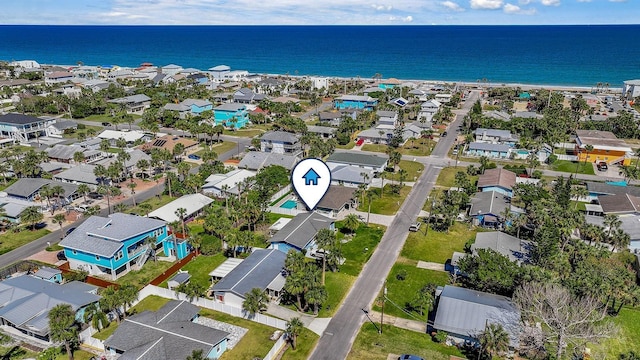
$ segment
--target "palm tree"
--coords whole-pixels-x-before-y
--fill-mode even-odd
[[[175,210],[175,215],[179,218],[181,222],[182,234],[186,236],[185,222],[185,218],[187,213],[187,210],[186,209],[181,207]]]
[[[373,191],[371,190],[366,191],[366,193],[368,201],[368,207],[367,222],[367,226],[369,226],[370,215],[371,211],[371,204],[373,195]]]
[[[335,233],[330,229],[324,228],[317,232],[315,241],[318,247],[324,250],[324,254],[322,254],[322,277],[321,284],[323,285],[325,284],[325,280],[326,262],[327,254],[334,246],[335,241],[336,243],[336,238]]]
[[[299,318],[295,317],[286,323],[286,332],[291,340],[293,349],[296,349],[297,343],[297,338],[298,336],[301,332],[304,326],[302,322]]]
[[[58,342],[56,341],[64,342],[65,347],[69,360],[74,360],[71,344],[77,340],[78,336],[78,331],[75,316],[75,312],[69,304],[58,304],[50,310],[48,316],[50,332],[50,340]]]
[[[53,218],[53,223],[58,224],[60,227],[60,239],[63,239],[63,225],[66,220],[65,215],[61,213],[60,214],[56,214]]]
[[[618,228],[613,234],[610,239],[612,247],[612,252],[616,251],[617,250],[621,250],[628,247],[630,243],[630,235],[628,234],[623,230]]]
[[[268,297],[264,291],[259,288],[252,288],[251,291],[245,294],[245,300],[243,301],[242,308],[245,313],[250,317],[253,317],[256,313],[265,311],[267,307],[269,301]]]
[[[125,284],[118,289],[118,293],[121,303],[123,307],[123,317],[126,317],[127,308],[131,306],[138,298],[139,292],[136,286],[131,284]]]
[[[327,300],[328,296],[326,291],[324,287],[315,286],[308,290],[305,294],[305,300],[308,304],[312,304],[314,308],[314,315],[317,315],[319,310],[319,306]]]
[[[119,203],[114,206],[114,212],[121,213],[127,212],[126,211],[128,207],[126,204],[122,203]]]
[[[92,303],[85,308],[84,317],[84,322],[87,323],[91,322],[91,324],[95,329],[99,331],[107,325],[109,321],[105,313],[100,309],[98,307],[96,303]]]
[[[500,324],[495,324],[491,323],[486,326],[484,331],[480,334],[479,338],[481,347],[481,353],[485,352],[491,357],[501,352],[508,350],[510,340],[509,335]]]
[[[116,315],[115,317],[118,324],[121,321],[117,310],[122,304],[120,297],[120,293],[116,290],[114,286],[110,286],[102,290],[100,294],[102,297],[99,302],[100,308],[107,312],[115,311]]]
[[[41,221],[44,217],[40,210],[37,206],[29,206],[23,210],[20,214],[20,220],[30,225],[32,230],[35,230],[35,224]]]
[[[134,208],[136,206],[135,193],[135,188],[137,187],[137,183],[133,181],[130,181],[127,185],[127,186],[131,191],[132,199]]]
[[[86,160],[85,157],[84,153],[80,151],[78,151],[73,154],[73,158],[74,162],[79,163],[81,163],[85,161]]]
[[[191,245],[195,248],[196,252],[196,256],[200,254],[200,249],[203,239],[202,234],[197,233],[190,236],[190,241]]]
[[[144,213],[145,211],[146,216],[148,216],[153,207],[152,206],[151,204],[147,202],[144,202],[138,205],[138,206]]]
[[[156,249],[157,237],[153,236],[150,236],[145,239],[144,244],[149,246],[152,255],[155,263],[156,261],[157,263],[157,256]]]
[[[359,228],[362,223],[358,216],[355,214],[348,214],[343,220],[343,227],[349,231],[351,233],[355,233],[355,231]]]
[[[610,238],[614,229],[617,230],[622,224],[622,222],[617,215],[612,214],[608,214],[604,216],[603,225],[608,229],[607,233],[607,237]]]
[[[78,193],[83,195],[84,200],[85,204],[87,201],[86,197],[89,192],[90,194],[91,190],[87,184],[81,183],[83,184],[79,184],[77,190]]]
[[[185,359],[188,360],[206,360],[208,359],[204,356],[202,348],[197,350],[193,350],[191,354]]]

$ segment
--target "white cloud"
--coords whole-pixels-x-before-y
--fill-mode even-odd
[[[536,8],[524,9],[516,5],[508,3],[506,3],[503,8],[503,11],[508,14],[530,15],[532,15],[536,13]]]
[[[443,2],[440,4],[450,10],[455,11],[464,11],[464,9],[458,4],[452,1],[448,0]]]
[[[560,0],[541,0],[541,4],[545,6],[559,6],[560,4]]]
[[[608,0],[611,2],[625,2],[628,0]]]
[[[521,5],[527,5],[532,1],[530,0],[520,0],[517,2]]]
[[[577,2],[582,3],[587,3],[592,1],[590,0],[576,0]]]
[[[410,16],[402,17],[390,16],[389,19],[391,21],[399,21],[407,23],[413,22],[413,17],[409,15]]]
[[[470,0],[470,5],[472,9],[480,9],[495,10],[499,9],[503,7],[503,0]]]
[[[371,4],[371,7],[378,11],[390,11],[394,8],[390,5],[387,5]]]

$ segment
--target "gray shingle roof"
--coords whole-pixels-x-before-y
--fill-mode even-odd
[[[65,190],[64,196],[67,197],[73,194],[77,191],[78,185],[39,178],[21,178],[13,184],[4,190],[8,195],[21,198],[29,198],[39,191],[43,186],[48,185],[49,187],[60,186]]]
[[[61,285],[28,275],[24,275],[4,280],[0,284],[0,316],[19,327],[29,327],[31,331],[35,331],[45,335],[48,331],[48,320],[47,315],[50,309],[59,304],[64,303],[70,304],[74,310],[99,300],[100,296],[94,294],[96,288],[85,284],[77,287],[77,281]]]
[[[148,101],[152,100],[147,95],[143,94],[135,94],[137,95],[132,95],[124,97],[111,100],[107,101],[113,103],[139,103]]]
[[[73,129],[77,128],[77,124],[75,121],[67,120],[57,120],[52,126],[59,130]]]
[[[252,151],[245,154],[245,155],[238,165],[238,168],[252,170],[256,170],[273,165],[277,165],[282,166],[288,170],[292,169],[298,161],[298,157],[292,155],[273,153],[267,153],[255,151]]]
[[[44,279],[50,279],[56,275],[61,274],[61,270],[48,267],[42,267],[38,269],[38,271],[33,276],[38,277]]]
[[[337,128],[333,127],[325,126],[307,126],[307,131],[311,133],[326,134],[333,134],[337,132]]]
[[[488,214],[499,216],[504,213],[504,210],[508,208],[512,211],[521,211],[518,208],[511,206],[510,202],[506,196],[494,191],[488,192],[480,192],[475,194],[471,199],[471,207],[469,213],[471,216]]]
[[[75,153],[78,152],[83,153],[85,149],[81,147],[57,144],[52,147],[45,149],[45,151],[51,159],[52,158],[57,159],[72,160]]]
[[[446,285],[442,291],[439,300],[433,327],[447,332],[476,338],[485,328],[487,323],[501,324],[510,337],[511,346],[517,346],[520,329],[520,313],[507,297]]]
[[[640,187],[632,186],[620,186],[597,182],[593,182],[587,181],[586,184],[587,189],[590,193],[597,194],[607,195],[628,194],[635,196],[640,196]]]
[[[119,213],[113,213],[109,218],[105,218],[97,216],[91,216],[74,231],[62,240],[59,245],[65,248],[73,249],[106,257],[112,257],[122,246],[122,242],[135,236],[161,228],[167,224],[163,221],[134,215]]]
[[[98,185],[98,180],[93,171],[95,166],[87,164],[80,164],[76,166],[55,175],[54,174],[54,178],[71,182],[87,183],[88,184]]]
[[[471,245],[472,252],[476,252],[479,249],[490,249],[499,253],[507,257],[512,261],[523,261],[527,260],[529,256],[531,243],[525,240],[521,240],[515,237],[505,233],[497,231],[491,232],[481,232],[477,233],[474,244]]]
[[[356,188],[341,186],[334,186],[332,185],[324,196],[318,204],[317,207],[319,208],[326,209],[337,210],[341,209],[344,205],[352,200],[356,191]]]
[[[131,316],[123,321],[113,335],[105,341],[105,346],[125,352],[119,359],[160,360],[186,359],[194,350],[202,350],[207,355],[213,347],[227,338],[230,333],[191,322],[198,312],[198,308],[184,301],[171,300],[156,312],[147,311]]]
[[[0,123],[3,123],[15,125],[23,125],[42,122],[46,121],[32,116],[15,113],[8,113],[10,114],[0,115]]]
[[[286,258],[286,254],[278,250],[272,249],[256,249],[243,261],[230,272],[220,281],[214,285],[213,290],[216,292],[230,292],[244,298],[245,294],[255,288],[259,288],[265,290],[277,277],[282,276],[281,273]]]
[[[283,131],[272,131],[270,132],[264,133],[260,139],[263,141],[269,141],[276,142],[291,143],[293,144],[298,142],[298,137],[296,134]]]
[[[373,178],[373,171],[369,169],[360,168],[356,166],[344,165],[339,165],[331,168],[331,178],[332,182],[339,182],[346,183],[361,184],[370,182],[370,180],[366,181],[363,174],[367,175],[369,180]]]
[[[335,152],[325,161],[329,162],[347,164],[351,165],[379,167],[384,165],[388,160],[387,156],[368,154],[364,154],[356,152]]]
[[[306,213],[298,214],[269,240],[271,243],[282,242],[292,245],[302,250],[308,243],[314,239],[320,229],[329,229],[335,220],[313,212]]]
[[[214,110],[225,111],[232,111],[234,112],[242,110],[246,108],[244,104],[232,103],[225,103],[214,108]]]

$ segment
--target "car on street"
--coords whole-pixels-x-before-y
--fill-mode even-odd
[[[421,227],[421,223],[420,222],[416,222],[416,223],[411,224],[409,228],[410,231],[415,232],[419,231],[420,227]]]
[[[57,259],[61,261],[66,261],[67,259],[65,253],[64,255],[64,251],[59,251],[56,255]]]
[[[72,228],[67,229],[65,233],[65,236],[67,236],[71,233],[77,228],[74,227],[70,227]]]
[[[442,137],[446,137],[448,134],[448,132],[446,131],[444,131],[441,136]]]
[[[107,127],[112,125],[108,122],[102,122],[101,125]]]
[[[399,357],[398,356],[398,360],[424,360],[424,359],[416,355],[404,354]]]
[[[201,157],[195,154],[189,154],[188,157],[189,159],[196,160],[200,160],[201,158]]]
[[[598,172],[599,171],[606,171],[608,170],[608,166],[606,162],[599,162],[597,165]]]

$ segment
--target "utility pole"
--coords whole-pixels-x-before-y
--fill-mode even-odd
[[[361,308],[362,312],[363,311],[367,318],[374,326],[378,332],[380,335],[381,333],[381,331],[373,320],[369,317],[369,311],[364,309],[365,308]]]
[[[379,333],[382,334],[383,330],[384,311],[384,306],[387,294],[387,291],[386,282],[385,280],[384,285],[382,301],[382,306],[381,317],[380,328]]]

